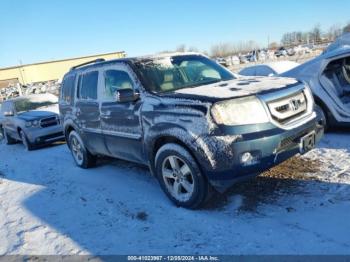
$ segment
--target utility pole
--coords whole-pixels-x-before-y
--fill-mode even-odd
[[[19,70],[21,78],[22,83],[26,83],[24,81],[24,79],[22,71],[22,62],[20,58],[19,63]],[[23,84],[19,83],[19,87],[17,86],[19,90],[18,90],[20,95],[22,95],[22,85]]]

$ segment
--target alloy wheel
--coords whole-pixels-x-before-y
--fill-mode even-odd
[[[74,158],[79,165],[81,165],[83,162],[83,148],[79,140],[74,136],[71,139],[71,147]]]
[[[162,166],[162,176],[166,187],[170,194],[177,200],[182,202],[187,201],[190,199],[194,191],[194,180],[193,175],[191,170],[184,160],[177,156],[171,155],[164,159]]]
[[[26,137],[24,132],[22,130],[20,133],[22,142],[26,150],[29,150],[29,145]]]

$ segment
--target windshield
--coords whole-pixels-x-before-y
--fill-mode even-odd
[[[35,97],[31,97],[25,98],[15,101],[15,106],[17,114],[18,113],[28,111],[41,109],[58,103],[58,99],[54,96],[53,95],[51,96]]]
[[[203,56],[193,55],[185,55],[181,56],[163,57],[145,60],[136,64],[142,77],[146,83],[149,91],[158,93],[171,92],[179,89],[192,87],[209,84],[217,82],[230,80],[235,78],[232,73],[222,67],[215,62]]]

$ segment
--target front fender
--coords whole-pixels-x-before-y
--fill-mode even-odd
[[[210,155],[205,144],[198,143],[199,139],[199,134],[192,132],[185,127],[174,124],[167,123],[163,123],[154,126],[145,132],[145,152],[148,157],[150,170],[151,170],[152,174],[155,174],[155,165],[154,160],[158,148],[165,143],[177,143],[186,148],[189,152],[195,159],[201,169],[213,168],[213,163],[211,163]],[[202,173],[206,176],[206,171]]]
[[[174,124],[168,123],[159,123],[151,127],[146,129],[144,133],[145,151],[149,158],[149,159],[153,159],[156,152],[154,152],[155,146],[157,142],[161,139],[172,138],[176,140],[180,141],[184,144],[188,145],[192,144],[195,140],[197,136],[189,131],[185,127]]]

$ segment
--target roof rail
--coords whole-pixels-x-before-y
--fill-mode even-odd
[[[97,59],[83,63],[72,67],[71,68],[70,70],[73,70],[86,65],[100,62],[104,62],[106,60],[102,58],[98,58],[100,59]]]

